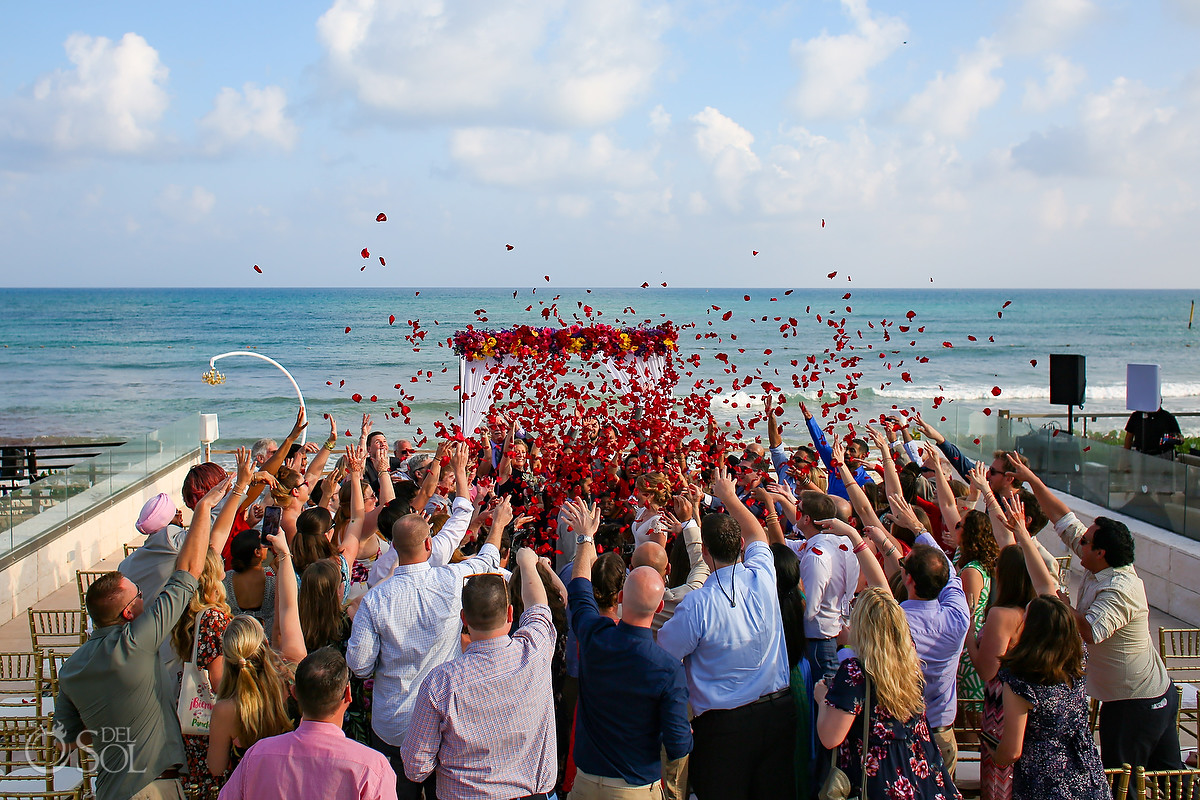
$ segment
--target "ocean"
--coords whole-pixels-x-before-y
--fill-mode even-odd
[[[359,414],[369,410],[389,437],[404,435],[456,408],[457,358],[443,343],[459,328],[544,324],[539,312],[557,296],[557,307],[567,322],[587,304],[608,324],[672,321],[677,325],[697,324],[680,335],[681,356],[700,355],[695,377],[730,380],[716,354],[727,354],[742,376],[755,370],[788,388],[788,397],[819,404],[815,390],[790,389],[796,361],[834,346],[828,319],[845,320],[851,343],[863,358],[859,408],[867,415],[928,402],[935,396],[975,408],[1054,412],[1066,409],[1048,406],[1049,353],[1081,353],[1087,357],[1087,413],[1124,412],[1126,363],[1156,363],[1162,368],[1164,407],[1175,412],[1200,410],[1200,325],[1187,329],[1191,293],[1175,291],[861,289],[836,277],[823,287],[788,289],[567,289],[550,284],[512,289],[6,289],[0,296],[0,440],[66,437],[123,437],[143,433],[198,412],[219,414],[222,446],[287,433],[297,405],[293,390],[278,370],[254,358],[228,358],[218,363],[228,382],[214,387],[201,380],[212,355],[246,348],[274,358],[292,372],[309,406],[313,438],[326,435],[321,413],[332,412],[341,430],[358,430]],[[412,427],[383,416],[397,398],[396,383],[415,393]],[[417,352],[407,339],[411,320],[428,334]],[[721,397],[744,408],[752,397],[725,389]],[[797,320],[796,335],[783,336],[776,318]],[[1200,434],[1199,418],[1182,418],[1185,433]],[[1121,428],[1122,420],[1093,422],[1095,429]],[[882,339],[883,320],[891,322],[889,342]],[[845,375],[830,374],[827,391]],[[353,402],[354,393],[379,401]],[[711,330],[721,338],[695,340]],[[717,417],[737,413],[718,406]]]

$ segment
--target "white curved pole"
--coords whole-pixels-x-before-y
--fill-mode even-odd
[[[269,357],[253,351],[232,351],[209,358],[210,370],[215,371],[215,361],[232,356],[250,356],[268,362],[280,370],[292,385],[298,397],[301,407],[305,407],[305,402],[300,389],[293,377],[280,363]],[[307,429],[303,429],[298,443],[302,446],[306,443]]]

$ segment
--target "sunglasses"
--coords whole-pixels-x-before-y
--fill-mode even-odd
[[[994,468],[989,466],[987,471],[988,477],[994,477],[1007,475],[1011,473],[1003,471],[999,471]]]

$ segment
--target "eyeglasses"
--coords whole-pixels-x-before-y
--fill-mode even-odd
[[[996,470],[994,467],[989,466],[987,471],[988,477],[992,477],[1003,476],[1011,473]]]
[[[400,455],[405,456],[410,455],[416,452],[415,449],[407,448],[401,448],[397,451]]]
[[[143,597],[143,592],[139,588],[137,592],[133,598],[124,606],[120,614],[123,615],[125,610],[127,610],[134,602]]]
[[[494,572],[486,572],[484,573],[477,573],[465,576],[463,580],[463,588],[465,589],[469,581],[478,578],[492,577],[500,579],[501,583],[506,585],[505,577],[502,573]]]

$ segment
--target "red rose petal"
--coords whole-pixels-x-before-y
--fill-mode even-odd
[[[1002,304],[1002,308],[1007,308],[1012,302],[1010,299],[1009,301],[1005,301],[1003,305]]]
[[[999,386],[994,386],[991,391],[993,396],[1000,396],[1002,392]]]
[[[752,250],[752,256],[757,256],[759,252],[760,251],[754,250]]]
[[[385,259],[381,256],[379,256],[378,259],[381,265],[382,266],[386,266],[386,264]]]
[[[747,294],[748,295],[744,295],[744,301],[750,301],[751,297],[751,296]]]
[[[381,212],[376,216],[376,222],[383,222],[387,221],[386,214]]]
[[[349,326],[345,328],[345,333],[350,333],[352,329]]]
[[[364,260],[365,259],[369,258],[370,256],[369,250],[367,248],[363,248],[361,251],[361,256]]]
[[[339,388],[343,388],[345,383],[344,379],[339,382]]]
[[[983,412],[986,416],[990,416],[992,412],[993,411],[989,408],[985,408],[984,407]]]
[[[326,385],[331,386],[332,386],[332,381],[328,381],[327,380]]]
[[[514,248],[514,246],[510,244],[506,244],[505,246],[507,251],[512,251]]]
[[[642,283],[640,288],[649,288],[650,284],[648,282],[644,282]]]
[[[943,343],[943,347],[949,348],[953,347],[952,343],[948,341],[944,341]]]
[[[372,395],[370,398],[371,403],[372,402],[376,402],[378,401],[378,397],[376,395]]]
[[[1038,363],[1036,359],[1031,359],[1030,362],[1031,366],[1036,367]]]
[[[354,393],[351,398],[355,403],[359,403],[362,399],[362,395],[358,393]]]
[[[389,315],[389,325],[393,325],[395,321],[395,315]]]
[[[263,271],[258,265],[254,265],[253,268],[257,273],[261,274],[264,272]]]
[[[822,219],[821,222],[821,227],[824,228],[826,224],[825,219]]]
[[[827,278],[831,279],[835,277],[837,275],[837,271],[833,271],[833,272],[827,274]]]

